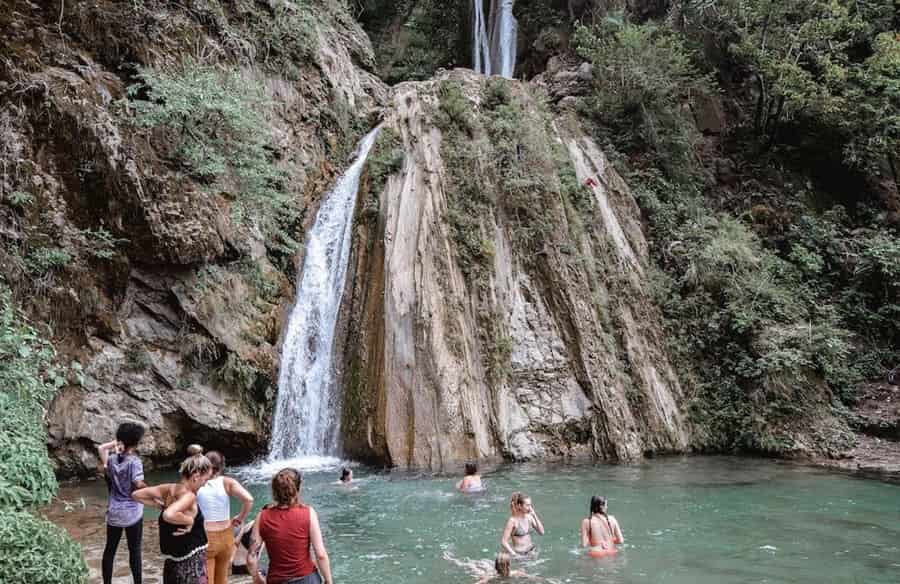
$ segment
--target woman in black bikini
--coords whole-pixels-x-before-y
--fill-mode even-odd
[[[513,492],[510,502],[511,516],[505,526],[501,540],[501,546],[512,555],[522,555],[530,553],[535,547],[531,539],[530,532],[532,528],[540,535],[544,535],[544,527],[535,510],[529,497],[519,492]]]

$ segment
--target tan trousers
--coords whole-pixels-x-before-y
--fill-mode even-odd
[[[231,561],[234,550],[234,539],[233,532],[231,528],[207,533],[208,540],[207,559],[207,575],[209,584],[226,584],[230,573]]]

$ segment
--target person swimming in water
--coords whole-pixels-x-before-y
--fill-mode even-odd
[[[475,493],[483,491],[484,487],[475,462],[467,462],[465,465],[465,477],[456,484],[456,489],[464,493]]]
[[[608,501],[605,497],[593,496],[590,502],[590,516],[581,521],[581,546],[588,548],[588,554],[592,557],[607,557],[617,553],[616,545],[625,542],[616,518],[607,514]]]
[[[468,558],[461,560],[455,557],[449,552],[443,553],[443,558],[465,569],[471,574],[478,579],[475,584],[484,584],[498,578],[520,577],[535,578],[522,570],[515,570],[511,569],[511,555],[505,551],[501,551],[497,553],[493,565],[490,560],[472,560]]]
[[[530,553],[535,547],[529,532],[533,529],[540,535],[545,535],[544,527],[534,508],[531,498],[519,492],[514,492],[511,497],[510,502],[511,515],[506,524],[501,539],[501,547],[512,555],[522,555]]]

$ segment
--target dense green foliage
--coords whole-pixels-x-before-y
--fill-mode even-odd
[[[9,291],[4,284],[0,284],[0,407],[4,413],[0,420],[0,506],[18,509],[49,502],[57,487],[46,451],[46,432],[43,425],[43,406],[64,381],[63,372],[54,364],[55,352],[52,346],[28,323],[12,303]]]
[[[610,17],[593,27],[580,26],[576,31],[574,42],[580,56],[593,63],[596,89],[588,99],[585,110],[596,120],[606,139],[613,139],[624,149],[652,153],[656,162],[670,174],[685,178],[693,167],[694,148],[699,138],[688,107],[697,97],[715,92],[715,85],[710,76],[701,74],[693,62],[682,38],[670,31],[651,25],[638,25]]]
[[[878,174],[884,166],[890,167],[893,180],[898,185],[897,157],[900,147],[900,42],[897,35],[897,3],[893,0],[858,2],[851,0],[828,0],[772,2],[768,0],[726,0],[717,2],[690,2],[685,12],[687,20],[706,30],[712,30],[717,43],[725,47],[736,65],[743,68],[753,77],[755,93],[752,117],[754,130],[771,146],[779,140],[779,131],[786,122],[811,125],[834,130],[843,142],[847,162]]]
[[[827,420],[853,397],[856,382],[882,374],[898,357],[897,317],[900,310],[896,269],[900,240],[870,191],[835,193],[842,185],[819,185],[804,176],[817,159],[802,148],[822,149],[821,142],[834,141],[845,162],[876,174],[892,166],[897,147],[897,39],[884,15],[889,3],[747,1],[683,2],[669,23],[637,23],[610,17],[576,30],[577,53],[593,63],[596,83],[581,108],[635,190],[647,220],[653,255],[660,269],[656,274],[654,290],[665,315],[671,346],[685,379],[695,379],[691,405],[700,446],[719,450],[736,448],[781,453],[800,447],[837,451],[847,446],[847,433]],[[744,171],[725,185],[717,181],[715,161],[706,157],[691,111],[697,97],[714,98],[718,92],[712,73],[734,84],[735,71],[746,72],[750,92],[738,93],[731,106],[742,111],[727,152]],[[791,123],[793,148],[780,148],[783,125]],[[709,54],[710,40],[726,50]]]
[[[87,582],[87,568],[79,545],[70,539],[63,529],[46,520],[22,511],[16,511],[0,507],[0,582],[7,584],[81,584]]]
[[[373,41],[380,74],[383,80],[390,84],[408,80],[421,80],[429,78],[441,67],[468,66],[471,58],[468,42],[468,8],[471,0],[352,0],[360,20]]]
[[[64,381],[62,370],[54,364],[56,354],[51,344],[34,328],[30,325],[12,303],[10,293],[5,284],[0,283],[0,411],[4,412],[0,418],[0,582],[30,584],[78,584],[86,581],[87,571],[79,546],[69,539],[63,530],[44,520],[35,517],[25,510],[49,502],[56,492],[57,485],[46,447],[46,432],[43,419],[44,406]]]
[[[212,191],[228,193],[233,197],[233,215],[241,222],[254,224],[268,237],[267,244],[270,248],[290,254],[298,245],[281,226],[293,220],[297,212],[284,186],[285,177],[272,156],[272,138],[263,113],[269,105],[259,85],[243,78],[239,73],[201,65],[189,61],[175,71],[142,69],[138,75],[143,82],[129,88],[136,123],[143,127],[164,128],[170,132],[176,155],[186,171]]]

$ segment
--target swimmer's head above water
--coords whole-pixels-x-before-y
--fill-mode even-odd
[[[592,496],[590,503],[590,511],[591,515],[597,514],[601,514],[606,515],[608,506],[608,501],[606,497],[598,496]]]
[[[474,462],[465,462],[465,475],[468,476],[475,475],[478,473],[477,464]]]
[[[498,575],[509,578],[511,569],[511,555],[505,551],[500,551],[496,554],[495,561],[495,569]]]
[[[526,515],[532,512],[533,508],[532,502],[530,497],[520,492],[513,492],[510,501],[510,509],[513,514],[524,514]]]
[[[353,474],[351,469],[347,467],[343,467],[341,473],[340,482],[345,483],[350,483],[352,480],[352,476]]]

